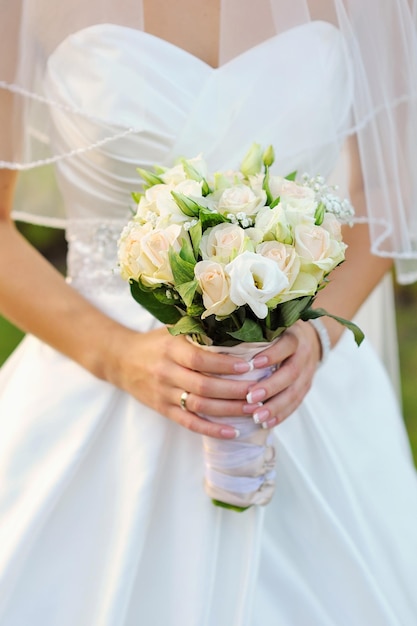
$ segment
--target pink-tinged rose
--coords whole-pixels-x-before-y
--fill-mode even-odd
[[[300,258],[302,267],[313,264],[327,274],[345,259],[344,254],[346,246],[343,242],[339,242],[331,238],[329,232],[320,226],[300,224],[294,228],[295,238],[295,249]]]
[[[224,215],[231,214],[235,215],[239,213],[244,213],[248,216],[255,216],[261,207],[265,206],[266,200],[266,194],[262,189],[257,195],[248,185],[236,185],[223,190],[218,202],[218,211]]]
[[[225,271],[229,274],[231,282],[230,287],[230,298],[237,306],[248,305],[259,319],[263,319],[267,316],[268,310],[266,303],[281,292],[288,287],[288,279],[279,267],[276,262],[253,252],[247,251],[237,257],[230,263],[226,266]]]
[[[211,259],[223,263],[227,263],[247,249],[254,249],[251,241],[246,235],[245,230],[236,224],[222,223],[206,230],[203,235],[200,244],[200,249],[203,260],[207,260]]]
[[[288,279],[288,288],[290,290],[297,277],[300,270],[300,260],[293,247],[276,241],[266,241],[257,246],[256,251],[259,254],[276,262],[278,266]]]
[[[205,261],[200,261],[195,265],[194,272],[203,296],[203,303],[206,309],[200,318],[204,319],[210,315],[225,316],[229,315],[236,309],[236,305],[230,300],[230,278],[225,272],[223,266],[217,262]]]
[[[291,181],[286,180],[282,183],[280,197],[281,203],[286,213],[288,221],[294,226],[300,223],[314,223],[317,204],[314,191],[310,188]]]
[[[132,278],[136,280],[141,279],[147,286],[155,286],[161,283],[173,283],[173,277],[168,255],[171,246],[177,253],[180,249],[179,237],[183,235],[181,226],[173,224],[165,229],[154,229],[150,223],[142,225],[132,222],[123,232],[119,244],[119,261],[122,277],[126,279]]]
[[[342,240],[342,232],[341,225],[339,221],[335,215],[331,213],[325,213],[325,215],[321,227],[328,231],[331,237],[340,243]]]

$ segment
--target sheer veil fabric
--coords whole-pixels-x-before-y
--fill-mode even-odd
[[[332,23],[343,34],[344,54],[351,70],[352,90],[348,121],[342,128],[338,124],[321,139],[323,146],[330,143],[343,144],[347,137],[356,135],[365,185],[366,214],[357,214],[357,220],[369,220],[374,253],[396,258],[398,279],[403,282],[417,280],[417,178],[413,169],[416,161],[417,113],[417,40],[415,0],[314,0],[258,0],[221,0],[218,59],[221,66],[265,40],[313,20],[323,20]],[[99,145],[144,130],[138,114],[134,125],[122,116],[98,117],[87,106],[66,104],[67,112],[76,118],[92,118],[96,123],[96,131],[90,136],[85,136],[76,151],[66,151],[65,146],[49,143],[49,110],[64,106],[45,94],[44,76],[50,53],[71,34],[98,23],[120,24],[135,29],[146,30],[146,17],[140,0],[122,0],[116,3],[105,0],[92,0],[87,3],[75,0],[60,4],[47,0],[0,0],[0,14],[8,17],[0,21],[0,96],[9,106],[9,119],[3,122],[0,142],[0,163],[3,167],[24,170],[65,158]],[[65,223],[65,215],[58,213],[57,201],[42,207],[31,205],[30,198],[26,198],[15,214],[19,219],[61,226]],[[280,76],[270,76],[270,81],[280,81]],[[145,77],[150,68],[144,66],[142,70]]]

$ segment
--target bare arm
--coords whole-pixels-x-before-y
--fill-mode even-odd
[[[320,293],[316,301],[316,306],[325,308],[330,312],[348,319],[352,319],[362,304],[383,277],[392,268],[392,260],[374,256],[370,251],[369,227],[365,224],[357,224],[353,227],[344,227],[344,241],[349,245],[346,254],[346,261],[332,273],[330,285]],[[366,214],[363,182],[358,149],[355,139],[351,139],[348,145],[350,161],[350,194],[352,203],[359,214]],[[343,326],[325,317],[325,322],[330,334],[332,344],[335,345],[343,331]]]
[[[75,361],[98,377],[106,380],[125,390],[141,401],[173,420],[192,430],[212,436],[229,438],[236,436],[233,428],[210,423],[189,412],[184,412],[178,404],[183,389],[192,392],[193,409],[214,415],[240,414],[242,403],[248,389],[248,383],[224,381],[206,375],[201,372],[231,374],[236,372],[234,365],[243,361],[222,355],[208,354],[192,346],[182,337],[172,337],[165,328],[143,334],[132,331],[103,314],[68,285],[63,278],[19,233],[10,218],[10,210],[16,178],[15,174],[5,169],[0,174],[0,311],[22,329],[35,335]],[[239,402],[227,398],[240,398]],[[140,358],[147,353],[147,359]]]

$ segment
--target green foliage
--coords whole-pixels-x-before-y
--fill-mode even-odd
[[[135,300],[137,302],[147,310],[156,318],[164,324],[174,324],[182,317],[182,313],[180,311],[175,305],[175,300],[169,301],[171,303],[167,307],[167,302],[163,303],[156,297],[155,289],[152,291],[145,288],[136,281],[130,280],[130,288],[132,296]]]

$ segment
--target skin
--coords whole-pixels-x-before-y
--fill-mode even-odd
[[[299,405],[310,388],[320,357],[320,345],[315,331],[309,323],[298,322],[285,333],[281,340],[254,359],[255,369],[270,365],[281,365],[270,378],[254,385],[248,382],[224,380],[211,375],[243,373],[249,367],[244,361],[225,355],[213,354],[200,350],[181,337],[172,337],[165,328],[138,334],[106,316],[65,283],[63,278],[17,231],[10,217],[16,179],[15,172],[4,170],[0,173],[0,312],[21,328],[35,335],[76,362],[99,378],[110,382],[171,420],[194,432],[214,437],[228,439],[236,436],[234,429],[226,425],[213,424],[195,415],[200,412],[212,416],[255,415],[270,428],[286,419]],[[179,0],[174,5],[167,0],[152,0],[145,3],[146,30],[183,48],[213,66],[217,66],[219,3],[202,0]],[[349,319],[390,266],[389,262],[370,256],[367,227],[358,226],[346,233],[350,260],[337,270],[331,285],[322,292],[316,304]],[[352,190],[354,202],[363,202],[361,177],[354,145],[351,149],[352,163]],[[9,116],[8,103],[0,101],[0,126],[7,130]],[[326,320],[333,345],[339,338],[343,328]],[[180,396],[185,389],[189,392],[186,411],[180,408]],[[252,404],[246,403],[248,391],[252,393]]]

